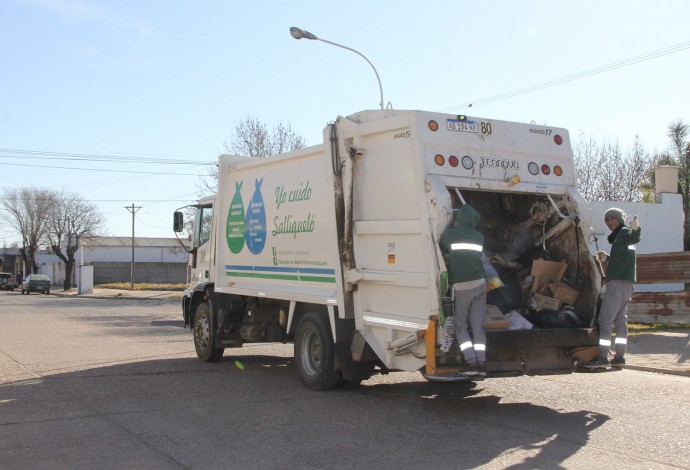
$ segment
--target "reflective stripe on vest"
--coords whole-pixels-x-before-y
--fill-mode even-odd
[[[450,247],[452,251],[459,250],[470,250],[475,251],[482,252],[483,248],[482,245],[467,243],[453,243]]]

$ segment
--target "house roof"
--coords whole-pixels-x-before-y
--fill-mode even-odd
[[[187,246],[191,245],[188,239],[179,239],[172,237],[168,238],[156,237],[134,237],[134,247],[180,247],[180,240]],[[132,247],[132,237],[95,237],[83,241],[84,246],[89,246]]]

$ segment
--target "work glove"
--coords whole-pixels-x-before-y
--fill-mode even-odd
[[[608,254],[604,251],[600,251],[602,250],[598,251],[597,251],[595,255],[597,260],[600,262],[604,262],[607,260],[608,256]]]
[[[634,216],[632,220],[629,225],[632,231],[636,231],[639,230],[639,223],[637,220],[637,216]]]

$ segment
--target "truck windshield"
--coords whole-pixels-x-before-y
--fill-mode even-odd
[[[197,215],[195,235],[195,242],[194,246],[199,246],[205,243],[210,239],[212,224],[213,206],[202,206],[197,211]]]

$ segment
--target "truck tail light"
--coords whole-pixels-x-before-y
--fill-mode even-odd
[[[435,163],[439,166],[443,166],[445,163],[445,159],[442,155],[438,154],[436,154],[434,158]]]

